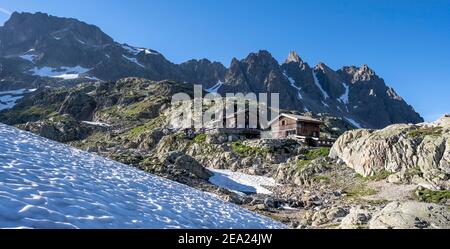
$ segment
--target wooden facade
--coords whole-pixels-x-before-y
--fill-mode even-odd
[[[320,138],[320,126],[323,122],[309,117],[297,115],[289,114],[281,114],[275,119],[271,123],[272,138],[302,137],[307,138]]]

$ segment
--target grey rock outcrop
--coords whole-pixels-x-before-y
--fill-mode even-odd
[[[78,120],[90,120],[96,107],[96,102],[94,98],[84,93],[80,92],[71,92],[66,98],[62,104],[59,110],[59,114],[69,114],[73,117]]]
[[[212,175],[210,171],[205,168],[192,157],[180,152],[172,151],[165,154],[158,156],[162,163],[171,170],[174,175],[188,175],[199,178],[204,180],[208,180]]]
[[[68,115],[64,115],[51,118],[47,120],[43,120],[35,122],[29,122],[24,124],[18,125],[19,128],[28,131],[32,132],[46,138],[60,142],[68,142],[82,139],[89,135],[92,129],[92,128],[82,124],[77,121]]]
[[[450,212],[448,207],[440,205],[410,201],[411,202],[394,202],[390,203],[380,211],[375,213],[369,223],[369,229],[385,229],[389,228],[398,229],[405,229],[418,228],[422,229],[427,228],[431,228],[450,229]]]
[[[355,206],[350,209],[350,210],[348,214],[342,220],[341,225],[340,223],[340,228],[345,229],[350,229],[367,228],[369,222],[375,209],[367,207],[361,206]]]
[[[364,176],[374,175],[383,171],[398,172],[390,181],[399,181],[403,180],[408,181],[421,178],[428,183],[425,187],[439,189],[450,189],[450,117],[446,115],[438,121],[430,124],[424,123],[416,125],[406,124],[391,125],[381,130],[371,130],[361,129],[345,132],[334,144],[330,152],[330,157],[342,159],[348,166],[352,168],[358,173]]]

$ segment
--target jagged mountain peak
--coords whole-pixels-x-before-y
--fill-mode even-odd
[[[364,64],[360,66],[358,71],[361,72],[369,73],[373,75],[375,75],[375,72],[366,64]]]
[[[291,51],[288,56],[286,60],[285,59],[285,63],[292,63],[290,62],[297,63],[302,63],[303,61],[299,55],[298,55],[296,51]]]
[[[191,59],[180,64],[180,65],[193,64],[203,66],[208,66],[212,65],[225,68],[225,67],[221,62],[213,61],[210,60],[206,58],[201,58],[203,59]]]
[[[315,67],[312,67],[316,70],[327,71],[334,71],[324,63],[323,62],[319,62]]]
[[[57,17],[42,13],[16,13],[0,29],[0,77],[7,80],[0,82],[0,90],[14,90],[22,88],[36,88],[44,86],[69,86],[90,80],[116,80],[126,77],[140,77],[155,81],[170,80],[200,84],[206,89],[220,93],[235,92],[280,93],[280,104],[283,109],[330,113],[339,116],[344,115],[355,120],[368,127],[380,127],[397,122],[414,122],[421,121],[420,116],[402,100],[393,89],[388,89],[381,78],[377,77],[374,71],[366,65],[358,67],[350,66],[334,71],[322,62],[312,68],[294,51],[290,52],[286,60],[281,66],[268,50],[254,51],[242,59],[233,58],[228,69],[219,62],[212,62],[207,59],[193,59],[180,64],[172,63],[161,54],[154,50],[118,43],[102,32],[100,28],[74,19]],[[361,80],[369,84],[358,84]]]
[[[376,73],[370,68],[369,67],[369,66],[365,64],[361,66],[360,66],[353,76],[353,80],[356,81],[369,81],[372,79],[377,77]]]
[[[201,58],[203,59],[191,59],[183,63],[195,63],[204,64],[208,64],[212,63],[209,59],[205,58]]]
[[[269,51],[265,50],[260,50],[257,52],[253,52],[248,55],[243,61],[248,63],[250,64],[254,63],[259,64],[267,64],[275,66],[275,65],[278,66],[278,62],[276,60]]]
[[[239,63],[239,60],[235,57],[234,56],[231,60],[230,65],[231,68],[234,64],[235,65]]]
[[[343,68],[337,71],[343,73],[345,78],[349,78],[351,82],[365,81],[369,81],[373,79],[378,79],[378,77],[374,70],[370,68],[367,64],[364,64],[359,67],[353,65],[351,66],[347,66],[341,67]]]
[[[273,58],[271,53],[267,50],[261,49],[263,50],[258,50],[257,52],[253,52],[248,55],[255,55],[259,57],[271,57]]]
[[[15,25],[19,23],[24,22],[31,19],[35,20],[42,19],[46,19],[52,16],[47,14],[48,13],[37,12],[33,13],[27,12],[20,12],[14,11],[11,15],[9,19],[5,22],[4,26],[6,26]],[[71,19],[69,18],[63,18],[66,19]]]
[[[358,69],[359,68],[353,65],[349,66],[344,66],[339,70],[346,73],[351,74],[353,75]]]
[[[359,67],[354,65],[348,66],[343,66],[341,70],[351,74],[360,73],[369,73],[373,75],[376,75],[375,71],[366,64],[364,64],[360,66]]]

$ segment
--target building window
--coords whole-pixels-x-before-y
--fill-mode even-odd
[[[286,125],[286,121],[284,120],[282,120],[281,123],[282,126],[285,126]]]

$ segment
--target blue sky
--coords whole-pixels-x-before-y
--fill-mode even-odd
[[[226,1],[214,0],[153,0],[115,1],[101,0],[91,1],[79,0],[75,1],[41,0],[1,0],[0,5],[0,24],[4,23],[11,11],[44,12],[58,16],[73,17],[98,26],[117,41],[150,48],[160,51],[171,61],[178,63],[194,58],[207,58],[214,61],[219,61],[228,66],[232,57],[243,58],[249,53],[261,49],[269,50],[278,61],[283,62],[290,50],[296,50],[302,58],[310,64],[325,63],[335,70],[344,65],[356,65],[367,64],[373,69],[427,120],[433,120],[450,111],[450,0],[444,0],[323,0],[307,1],[230,0]]]

